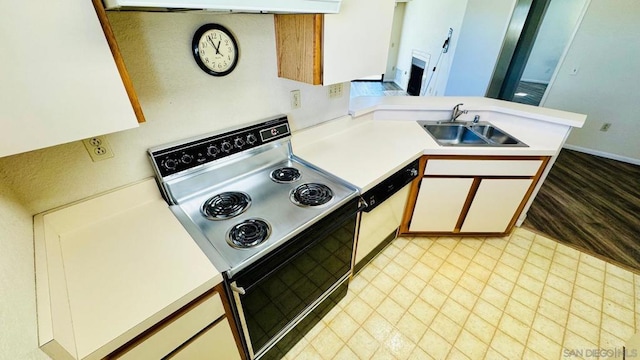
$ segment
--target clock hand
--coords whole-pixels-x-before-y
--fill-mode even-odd
[[[216,54],[220,54],[219,49],[221,42],[222,41],[218,41],[218,45],[219,46],[215,47],[216,51]]]

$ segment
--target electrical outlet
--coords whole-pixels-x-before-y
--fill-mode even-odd
[[[600,131],[604,132],[608,131],[612,124],[610,123],[605,123],[601,126]]]
[[[338,98],[342,97],[343,93],[343,84],[341,83],[337,83],[339,84],[334,84],[330,85],[328,90],[329,92],[329,98]]]
[[[295,90],[291,91],[291,108],[294,109],[299,109],[301,106],[301,97],[300,90]]]
[[[103,160],[114,157],[114,154],[107,140],[106,136],[98,136],[83,140],[84,145],[91,158],[94,162]]]

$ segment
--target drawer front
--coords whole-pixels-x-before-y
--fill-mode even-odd
[[[490,176],[535,176],[543,161],[541,160],[452,160],[430,159],[426,163],[424,175],[431,175]]]
[[[180,314],[176,315],[174,319],[169,321],[162,326],[148,337],[125,352],[119,355],[116,359],[130,360],[151,359],[159,359],[167,355],[198,333],[210,324],[225,314],[225,311],[219,293],[216,292],[191,308]]]
[[[233,360],[240,360],[241,358],[231,329],[228,320],[225,318],[217,324],[204,331],[182,348],[168,358],[170,360],[214,360],[218,359]]]

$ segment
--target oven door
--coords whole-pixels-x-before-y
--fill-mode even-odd
[[[305,316],[347,279],[351,271],[351,263],[358,206],[358,199],[354,199],[288,241],[282,246],[242,271],[230,279],[240,314],[242,324],[252,358],[258,358],[299,323]]]

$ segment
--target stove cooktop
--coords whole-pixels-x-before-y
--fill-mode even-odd
[[[355,187],[314,167],[292,154],[288,135],[288,122],[281,117],[278,122],[270,121],[221,135],[150,150],[158,178],[166,198],[175,214],[217,268],[231,276],[265,255],[358,195]],[[240,151],[209,159],[208,147],[234,141],[223,137],[245,139],[249,137],[246,132],[271,135],[284,129],[285,136],[276,136],[253,146],[246,146]],[[190,158],[207,160],[195,166],[175,162]]]
[[[177,204],[188,217],[191,222],[195,224],[217,252],[223,257],[233,272],[237,272],[253,261],[253,259],[269,252],[320,219],[327,213],[345,203],[356,195],[354,190],[339,183],[327,176],[292,159],[288,159],[280,163],[273,164],[251,174],[244,174],[227,182]],[[213,196],[228,192],[241,192],[247,194],[250,199],[250,206],[232,217],[221,220],[210,220],[201,210],[204,204]],[[250,219],[258,219],[264,221],[271,229],[268,238],[255,246],[244,248],[230,245],[229,233],[233,227]],[[323,199],[319,205],[307,205],[296,203],[291,199],[297,188],[306,188],[311,184],[321,184],[332,193],[332,197]],[[274,170],[285,166],[295,168],[300,172],[300,179],[288,183],[278,183],[271,180],[270,175]],[[312,202],[316,200],[312,195]]]

